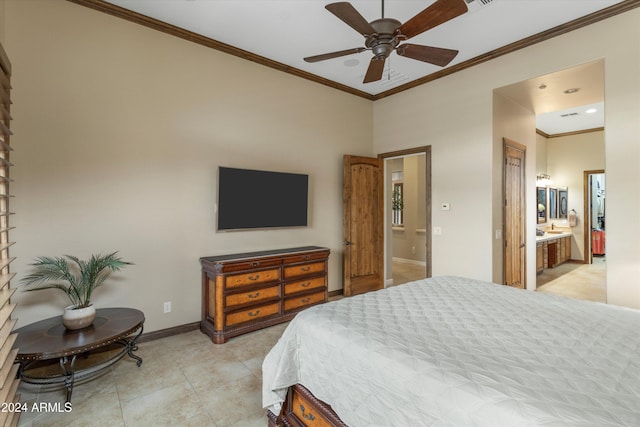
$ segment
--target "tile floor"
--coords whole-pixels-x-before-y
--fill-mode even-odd
[[[75,385],[72,398],[72,411],[67,413],[22,413],[18,426],[31,427],[41,426],[88,427],[142,426],[219,427],[263,427],[267,424],[265,412],[261,407],[261,365],[265,355],[278,339],[287,324],[283,324],[234,338],[222,345],[215,345],[199,330],[139,344],[137,353],[144,361],[138,368],[134,360],[126,356],[98,378]],[[19,389],[21,400],[31,406],[33,402],[65,403],[65,389],[58,387],[29,385],[22,383]]]
[[[551,269],[546,269],[537,276],[537,291],[559,295],[577,299],[606,303],[606,259],[603,257],[594,257],[593,263],[589,265],[588,264],[566,263]]]
[[[422,279],[426,277],[426,267],[405,262],[397,261],[393,261],[392,266],[392,271],[393,285],[396,285],[416,280]]]

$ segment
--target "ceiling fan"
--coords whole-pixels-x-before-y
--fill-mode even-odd
[[[400,43],[450,20],[467,12],[466,0],[438,0],[403,24],[396,19],[384,18],[384,0],[382,0],[382,18],[369,22],[348,2],[340,2],[328,4],[324,7],[348,25],[365,37],[365,47],[361,47],[313,56],[304,58],[304,61],[311,63],[371,50],[373,55],[364,78],[363,83],[378,81],[382,78],[386,58],[395,50],[398,55],[440,66],[447,66],[457,54],[456,50],[406,43]]]

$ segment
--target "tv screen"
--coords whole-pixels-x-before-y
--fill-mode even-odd
[[[219,167],[218,182],[218,207],[217,230],[230,230],[306,226],[308,214],[308,175],[301,174],[277,172]]]

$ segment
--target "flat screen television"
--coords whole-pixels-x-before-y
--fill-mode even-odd
[[[228,230],[254,229],[307,226],[308,218],[308,175],[302,174],[219,167],[218,184],[217,229],[221,231]]]

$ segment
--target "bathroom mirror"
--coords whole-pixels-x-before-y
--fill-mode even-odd
[[[558,189],[556,188],[550,188],[548,189],[549,193],[548,208],[549,215],[549,219],[553,219],[558,218],[558,213],[557,209],[558,205]]]
[[[565,189],[558,189],[558,218],[562,218],[566,219],[567,218],[568,210],[568,189],[564,188]]]
[[[547,204],[546,206],[547,198],[547,191],[546,187],[537,187],[537,202],[536,206],[537,210],[537,223],[539,224],[547,222]]]

